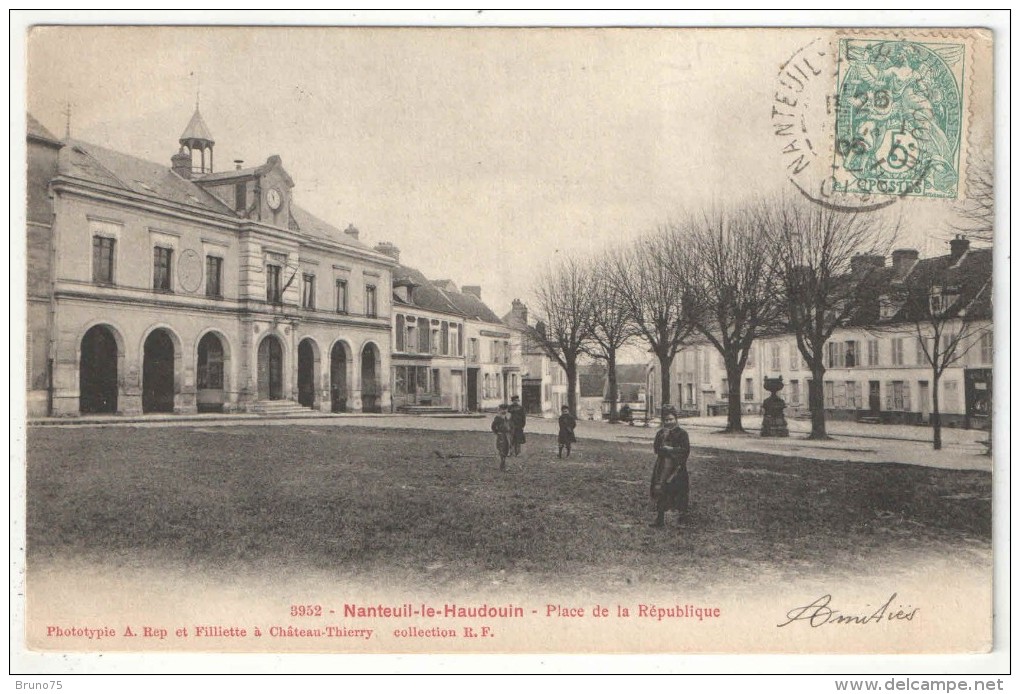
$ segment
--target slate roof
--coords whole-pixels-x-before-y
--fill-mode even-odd
[[[143,195],[153,196],[171,203],[199,208],[214,213],[236,217],[236,211],[194,181],[183,178],[172,171],[169,166],[152,162],[78,140],[71,140],[60,153],[60,174],[117,188]],[[372,250],[368,245],[345,234],[339,229],[292,202],[291,213],[296,230],[307,236],[367,251]],[[224,172],[224,177],[233,177],[242,172]],[[253,172],[264,167],[254,167]]]
[[[502,327],[506,327],[504,323],[500,319],[486,304],[477,297],[471,294],[458,291],[454,292],[440,288],[440,290],[457,308],[462,313],[469,319],[489,323],[500,325]]]
[[[992,318],[990,290],[992,271],[992,251],[989,247],[967,251],[959,260],[955,260],[949,255],[920,260],[904,281],[905,289],[903,293],[914,298],[905,302],[898,313],[893,316],[890,322],[923,320],[927,317],[928,305],[927,297],[931,287],[957,287],[960,297],[948,310],[945,317],[957,317],[963,311],[966,319]]]
[[[645,379],[646,366],[641,364],[618,364],[616,370],[618,384],[639,384],[644,385]]]
[[[521,322],[514,312],[513,310],[512,310],[502,317],[502,322],[514,330],[525,331],[532,327],[536,327],[533,325],[527,325]]]
[[[402,265],[392,271],[395,284],[401,280],[409,280],[416,285],[412,293],[412,306],[428,310],[457,315],[469,320],[475,320],[506,327],[496,314],[483,302],[473,295],[453,289],[456,285],[450,280],[429,281],[419,270]],[[408,304],[395,294],[393,298],[395,304],[408,306]]]
[[[31,113],[27,114],[27,136],[59,144],[61,141],[39,122]]]
[[[193,207],[198,207],[213,213],[236,216],[232,209],[217,198],[194,183],[181,177],[172,171],[168,165],[155,163],[92,144],[72,139],[60,152],[60,174],[129,191],[137,194],[153,196],[172,203]]]
[[[950,254],[917,260],[902,277],[893,267],[876,268],[856,280],[856,294],[859,307],[849,321],[849,325],[859,327],[882,324],[886,325],[929,319],[929,295],[933,287],[956,287],[960,297],[950,308],[944,317],[992,318],[991,300],[992,250],[988,248],[969,249],[957,260]],[[896,312],[886,319],[880,319],[882,301],[889,301],[896,305]]]
[[[291,215],[296,223],[300,232],[312,237],[326,240],[364,250],[373,250],[367,245],[344,233],[340,229],[317,217],[292,202],[290,207]]]
[[[461,316],[465,315],[450,299],[448,295],[432,283],[419,270],[400,264],[392,273],[394,283],[400,280],[409,280],[416,285],[411,295],[412,300],[409,304],[395,294],[393,298],[394,304]]]

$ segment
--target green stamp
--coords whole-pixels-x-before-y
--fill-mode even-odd
[[[835,191],[845,193],[942,198],[957,198],[961,177],[961,141],[964,129],[963,110],[965,44],[869,39],[841,39],[839,43],[836,122],[833,170]]]

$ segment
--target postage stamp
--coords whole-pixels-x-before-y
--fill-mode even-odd
[[[925,42],[901,40],[848,38],[839,40],[836,122],[833,155],[834,187],[835,191],[954,199],[960,191],[966,45],[960,42]]]

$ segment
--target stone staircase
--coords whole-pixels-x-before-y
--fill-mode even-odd
[[[252,411],[260,415],[270,417],[280,417],[298,414],[309,414],[315,411],[311,408],[305,407],[294,401],[290,400],[261,400],[254,403],[252,407]]]

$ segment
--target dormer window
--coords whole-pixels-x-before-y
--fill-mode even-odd
[[[933,287],[929,297],[929,306],[932,317],[940,317],[949,312],[956,303],[960,296],[960,292],[959,287],[951,286]]]
[[[883,295],[879,297],[879,311],[880,319],[885,320],[891,319],[897,314],[900,309],[901,305],[899,302],[895,301],[888,295]]]
[[[413,304],[414,289],[418,286],[410,279],[405,277],[405,278],[396,279],[393,284],[393,291],[396,297],[401,301],[407,304]]]

